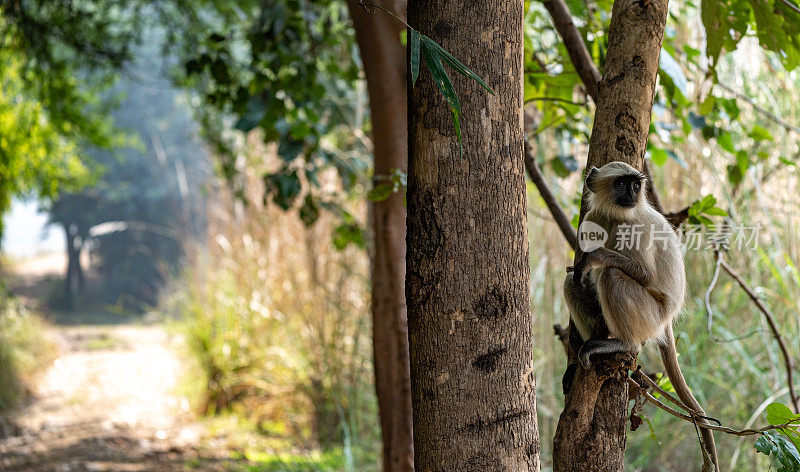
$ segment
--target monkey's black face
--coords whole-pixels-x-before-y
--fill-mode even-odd
[[[626,176],[617,177],[613,182],[613,193],[616,204],[621,207],[626,208],[631,208],[637,205],[642,187],[642,179],[640,175],[624,175]]]

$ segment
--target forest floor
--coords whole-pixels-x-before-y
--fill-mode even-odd
[[[215,471],[239,469],[230,461],[225,447],[212,447],[205,427],[194,419],[187,399],[178,393],[184,369],[176,345],[181,341],[158,324],[84,324],[78,319],[55,321],[49,333],[57,346],[57,357],[47,370],[37,377],[30,400],[0,425],[0,471],[66,472],[71,471],[131,471],[166,472],[190,470]],[[43,273],[25,273],[20,286],[20,299],[30,294],[30,283],[42,283]]]

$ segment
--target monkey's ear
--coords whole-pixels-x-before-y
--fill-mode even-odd
[[[599,170],[593,165],[588,171],[586,175],[585,182],[587,187],[590,191],[595,192],[595,179]]]

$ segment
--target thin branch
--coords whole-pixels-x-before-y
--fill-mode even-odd
[[[781,0],[783,4],[784,4],[795,12],[799,14],[800,14],[800,7],[788,0]]]
[[[772,430],[778,430],[791,427],[795,427],[800,420],[799,418],[790,422],[778,425],[772,425],[756,429],[743,429],[739,430],[725,426],[710,424],[703,424],[701,427],[737,436],[746,436],[760,434]],[[698,417],[694,417],[680,412],[658,400],[641,385],[629,376],[628,381],[629,385],[635,388],[649,401],[661,409],[672,415],[692,423],[696,424]],[[661,394],[667,393],[659,388]]]
[[[573,228],[570,220],[561,207],[545,181],[536,161],[533,150],[532,144],[526,139],[524,144],[525,148],[525,154],[524,163],[527,171],[531,179],[537,188],[554,219],[567,241],[574,250],[578,247],[577,233]]]
[[[794,369],[794,361],[789,351],[772,313],[757,294],[753,291],[738,273],[723,260],[721,263],[722,267],[740,286],[748,295],[765,317],[774,337],[778,343],[784,358],[787,374],[789,392],[794,408],[795,413],[800,413],[798,406],[798,396],[794,389],[793,375]]]
[[[788,123],[773,113],[765,109],[750,98],[726,85],[718,82],[719,83],[714,84],[718,86],[722,89],[732,94],[737,98],[749,104],[753,109],[779,125],[789,131],[793,131],[800,134],[800,128]]]
[[[408,28],[414,30],[408,23],[399,16],[393,12],[379,5],[372,3],[365,2],[362,0],[358,3],[366,12],[371,13],[375,13],[370,11],[368,7],[376,8],[390,15],[402,23]]]
[[[583,82],[588,93],[596,103],[598,95],[598,86],[601,76],[583,40],[582,36],[572,21],[572,17],[564,0],[545,0],[543,4],[550,14],[556,29],[562,38],[571,60]]]
[[[647,178],[648,189],[647,194],[648,200],[651,204],[658,212],[663,214],[664,210],[662,205],[658,194],[655,188],[655,184],[653,178],[649,159],[644,159],[643,164],[643,171]]]
[[[717,283],[719,277],[722,260],[722,251],[715,251],[715,268],[713,276],[704,296],[705,307],[708,315],[707,328],[707,333],[710,338],[715,339],[712,333],[713,317],[713,312],[710,299],[712,293]]]
[[[684,222],[689,219],[689,207],[686,207],[681,210],[675,212],[667,213],[662,213],[666,220],[675,228],[677,228]]]
[[[564,103],[573,105],[582,106],[586,106],[588,102],[577,102],[565,99],[558,97],[546,97],[533,97],[528,99],[523,103],[527,104],[534,101],[548,101]]]

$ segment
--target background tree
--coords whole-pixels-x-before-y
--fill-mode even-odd
[[[91,188],[60,192],[57,199],[46,207],[51,222],[64,228],[67,239],[68,262],[65,284],[66,288],[64,304],[71,308],[71,285],[75,276],[80,289],[83,272],[80,266],[80,253],[85,247],[90,250],[100,283],[91,294],[100,301],[138,310],[157,304],[161,290],[168,278],[179,270],[185,248],[205,231],[205,200],[201,193],[207,182],[210,171],[208,159],[197,136],[198,128],[193,122],[187,100],[170,82],[165,63],[159,55],[164,35],[160,28],[149,26],[143,35],[146,40],[143,45],[132,49],[132,56],[125,73],[107,93],[119,96],[119,105],[111,114],[115,126],[129,134],[130,145],[109,150],[94,147],[83,150],[97,170],[98,178]]]
[[[522,149],[523,139],[520,79],[522,72],[522,1],[479,3],[410,1],[408,10],[409,24],[436,41],[493,86],[496,95],[488,95],[470,80],[455,76],[454,87],[461,92],[462,131],[465,138],[462,158],[453,124],[454,102],[443,100],[438,85],[449,82],[443,69],[430,59],[439,54],[421,45],[432,75],[421,74],[410,100],[408,214],[407,292],[414,420],[415,467],[419,470],[538,470],[540,466],[528,290],[529,263],[525,226]]]
[[[383,449],[383,471],[388,472],[413,472],[413,450],[410,369],[405,294],[405,274],[406,238],[404,193],[396,180],[407,172],[408,152],[406,85],[407,77],[406,52],[401,41],[402,23],[383,12],[370,12],[354,0],[348,0],[348,7],[354,26],[370,100],[370,118],[372,126],[373,158],[372,203],[370,220],[373,238],[371,270],[371,293],[373,324],[373,352],[375,367],[375,379],[381,425]],[[384,6],[402,14],[406,2],[394,2]]]
[[[238,16],[214,33],[199,27],[193,22],[182,31],[189,37],[197,34],[203,47],[185,61],[189,82],[199,89],[213,109],[239,117],[235,127],[243,131],[262,130],[264,142],[276,143],[283,165],[264,174],[266,197],[284,209],[296,209],[306,224],[313,225],[321,210],[331,212],[341,219],[334,241],[340,249],[351,242],[364,245],[363,227],[341,204],[343,196],[322,191],[321,176],[328,168],[338,172],[345,194],[366,183],[367,151],[371,145],[374,153],[370,219],[372,247],[371,276],[375,375],[382,429],[384,470],[391,471],[412,470],[411,409],[404,288],[405,250],[405,212],[402,191],[406,161],[405,49],[400,39],[401,24],[386,14],[371,14],[354,1],[346,3],[353,25],[348,24],[343,2],[330,1],[299,9],[298,1],[267,4],[257,2],[242,7],[251,17],[241,24]],[[224,145],[217,148],[220,168],[235,183],[235,153]],[[360,104],[356,66],[361,62],[371,103],[368,116]],[[246,38],[250,56],[242,63],[229,52]],[[362,128],[367,115],[371,122],[371,141],[364,141]],[[215,10],[221,19],[229,15],[223,6]],[[355,30],[360,54],[352,50]],[[333,137],[338,149],[324,145]],[[402,2],[398,2],[394,11],[402,12]],[[200,109],[201,114],[215,113]]]

